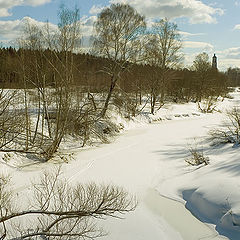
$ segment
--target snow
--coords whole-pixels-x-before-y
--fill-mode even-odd
[[[229,144],[222,146],[213,147],[207,139],[209,130],[220,125],[226,119],[224,112],[232,107],[240,104],[240,93],[236,91],[231,94],[235,99],[226,99],[217,106],[218,111],[211,114],[204,114],[199,112],[195,103],[181,104],[167,104],[154,115],[145,113],[136,117],[129,121],[114,113],[112,117],[114,121],[123,126],[125,130],[109,144],[102,144],[96,147],[63,149],[63,153],[71,154],[74,158],[68,162],[61,163],[63,173],[69,183],[93,181],[99,183],[114,184],[122,186],[132,194],[136,195],[139,203],[135,211],[125,215],[125,219],[115,219],[109,218],[99,224],[110,233],[102,240],[123,240],[167,239],[171,240],[226,239],[236,240],[240,238],[240,173],[239,148]],[[12,153],[9,157],[1,153],[0,167],[2,172],[11,174],[14,184],[15,191],[24,193],[30,184],[30,179],[36,178],[44,169],[48,169],[59,164],[58,160],[53,160],[47,163],[41,163],[23,159],[19,161],[20,156]],[[188,156],[188,147],[196,144],[200,146],[204,153],[210,160],[210,164],[206,166],[190,166],[184,161]]]

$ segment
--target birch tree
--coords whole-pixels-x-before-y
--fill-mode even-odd
[[[144,16],[140,15],[137,11],[130,6],[126,4],[112,4],[110,7],[104,8],[98,16],[97,20],[95,24],[95,32],[96,34],[94,38],[93,48],[96,55],[103,57],[107,59],[106,64],[103,70],[110,78],[110,83],[108,91],[103,108],[100,115],[104,117],[108,108],[110,100],[117,83],[121,77],[122,73],[129,69],[132,63],[136,63],[138,61],[137,56],[139,55],[140,47],[139,31],[144,31],[146,25],[145,22]]]
[[[206,88],[210,79],[211,65],[208,54],[205,52],[198,54],[193,62],[193,66],[192,67],[196,74],[195,78],[197,89],[197,101],[200,102],[204,96]]]
[[[147,63],[151,65],[156,67],[156,71],[152,72],[150,78],[151,108],[151,113],[154,113],[155,106],[157,99],[160,94],[160,101],[163,102],[169,80],[170,82],[172,77],[170,70],[178,67],[181,62],[182,58],[180,51],[182,47],[180,36],[178,32],[177,25],[171,22],[167,19],[163,19],[158,21],[153,24],[152,29],[148,35],[148,42],[146,45],[145,49],[147,57]]]
[[[25,90],[25,101],[27,104],[28,96],[27,97],[29,85],[34,87],[37,93],[38,103],[37,107],[38,111],[36,124],[34,128],[34,135],[31,134],[33,130],[29,120],[27,130],[27,140],[26,148],[29,149],[30,143],[36,147],[35,141],[36,137],[39,132],[44,132],[44,122],[47,121],[48,138],[45,144],[41,144],[37,146],[41,150],[47,160],[50,159],[57,150],[65,134],[67,126],[69,121],[72,104],[74,88],[73,86],[74,52],[80,48],[80,32],[79,9],[70,10],[62,5],[59,11],[59,23],[57,27],[54,27],[47,22],[43,27],[36,26],[30,22],[26,22],[23,39],[21,41],[21,47],[24,49],[21,55],[23,70],[23,75]],[[31,54],[32,63],[27,58],[27,54]],[[28,107],[26,103],[26,119],[28,119]],[[54,116],[50,116],[49,109],[51,108]],[[54,117],[54,125],[50,122]],[[50,97],[52,101],[48,101]],[[41,126],[38,125],[42,122]]]

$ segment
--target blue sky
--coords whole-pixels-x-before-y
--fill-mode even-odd
[[[218,55],[219,69],[225,70],[229,67],[240,67],[240,0],[146,0],[69,0],[65,1],[61,0],[0,0],[0,40],[3,45],[8,45],[21,34],[21,29],[24,19],[27,17],[36,24],[49,20],[52,24],[57,24],[57,13],[59,6],[63,3],[72,9],[76,5],[80,10],[83,26],[83,35],[87,37],[91,35],[92,29],[92,25],[98,12],[104,7],[116,2],[123,2],[128,3],[137,9],[138,12],[145,15],[149,23],[155,19],[166,17],[177,23],[180,32],[182,36],[184,46],[183,51],[185,54],[185,65],[190,66],[196,55],[204,51],[208,53],[210,57],[215,53]]]

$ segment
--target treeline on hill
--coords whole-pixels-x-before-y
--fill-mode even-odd
[[[166,94],[169,100],[176,102],[183,101],[197,101],[201,100],[201,95],[211,95],[209,91],[220,95],[226,91],[226,87],[233,85],[229,82],[240,82],[236,69],[229,69],[226,75],[214,69],[208,69],[208,73],[204,79],[198,71],[185,68],[182,69],[169,69],[168,77],[165,88]],[[37,56],[44,66],[45,81],[47,87],[53,87],[57,74],[53,70],[51,65],[46,59],[50,59],[54,54],[50,49],[44,50],[44,54],[36,50],[26,49],[17,49],[11,47],[7,48],[0,48],[0,84],[1,88],[12,89],[20,89],[24,87],[22,79],[23,77],[23,61],[22,57],[24,54],[25,76],[28,80],[26,83],[29,89],[36,87],[37,73],[34,66]],[[110,81],[109,76],[103,70],[107,60],[102,57],[95,56],[88,54],[81,53],[77,54],[73,54],[74,62],[72,85],[78,87],[83,91],[95,93],[106,92]],[[151,79],[160,75],[161,69],[147,64],[132,64],[130,70],[123,73],[119,81],[118,90],[127,93],[133,93],[138,95],[141,103],[141,96],[150,94],[151,86]],[[60,59],[64,53],[58,53]]]
[[[168,101],[181,102],[195,101],[198,105],[200,110],[204,112],[211,112],[219,96],[225,96],[227,91],[227,80],[226,75],[212,68],[207,53],[201,53],[196,57],[191,69],[181,69],[182,57],[181,53],[182,43],[176,25],[165,18],[154,23],[151,31],[147,31],[145,18],[129,5],[123,4],[112,4],[109,8],[104,8],[98,16],[95,26],[96,33],[93,37],[92,55],[76,53],[79,49],[80,30],[78,9],[71,10],[64,8],[60,8],[58,29],[52,29],[48,23],[42,28],[27,22],[17,50],[11,47],[0,49],[0,83],[1,87],[0,98],[0,151],[10,152],[14,151],[37,155],[46,160],[52,158],[57,151],[63,139],[67,136],[77,137],[83,146],[94,138],[104,142],[108,141],[108,136],[118,131],[118,127],[111,123],[109,117],[112,107],[126,117],[136,116],[149,103],[152,115]]]

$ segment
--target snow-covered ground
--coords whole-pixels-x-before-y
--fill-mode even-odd
[[[240,172],[239,149],[229,144],[219,147],[212,147],[207,139],[209,130],[220,125],[225,118],[224,113],[218,112],[211,114],[201,114],[194,103],[182,104],[166,105],[154,116],[145,115],[137,117],[134,121],[129,122],[114,116],[128,130],[124,132],[111,143],[84,149],[67,149],[65,153],[73,153],[73,160],[62,164],[62,170],[69,183],[94,181],[100,183],[110,183],[122,186],[137,197],[139,203],[136,210],[126,215],[124,220],[108,218],[100,224],[110,233],[102,240],[145,240],[166,239],[172,240],[223,239],[240,240]],[[37,175],[43,170],[55,165],[57,161],[51,161],[47,163],[37,163],[22,167],[15,163],[20,160],[18,155],[12,154],[7,161],[0,159],[0,168],[2,172],[11,173],[16,191],[23,192],[30,183],[29,179]],[[185,160],[188,155],[188,147],[198,144],[210,161],[209,165],[200,167],[188,165]],[[233,92],[234,99],[227,99],[219,103],[218,109],[223,112],[232,107],[240,104],[240,92]]]

